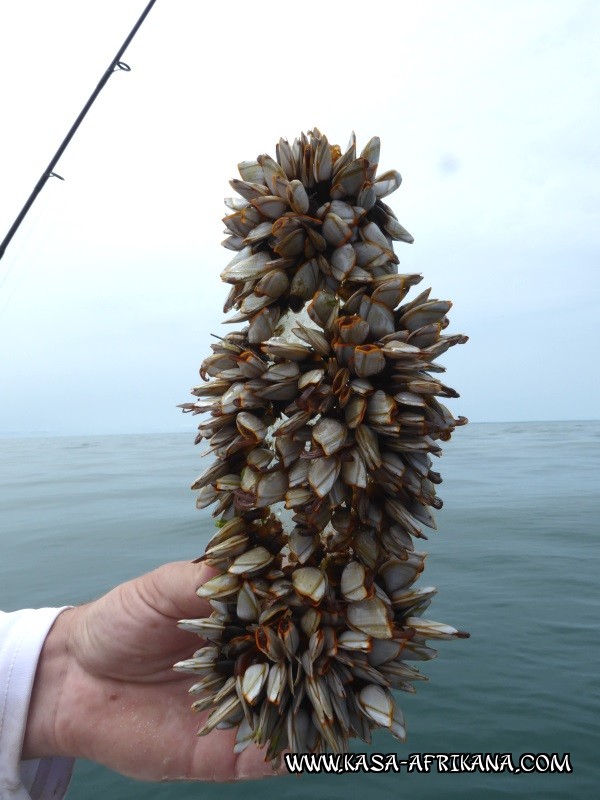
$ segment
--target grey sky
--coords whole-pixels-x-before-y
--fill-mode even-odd
[[[398,2],[390,3],[324,2],[302,6],[278,2],[209,4],[195,0],[159,0],[125,57],[133,72],[114,75],[57,168],[67,181],[51,180],[0,265],[0,432],[74,433],[191,430],[194,423],[175,408],[197,380],[197,368],[209,349],[209,332],[220,333],[221,308],[227,289],[218,278],[230,255],[221,247],[223,204],[238,162],[273,150],[279,136],[293,137],[314,125],[344,147],[353,128],[361,145],[376,134],[382,137],[382,169],[397,168],[404,183],[389,201],[416,243],[398,247],[402,271],[423,273],[435,296],[454,300],[451,330],[470,334],[470,342],[441,359],[448,368],[447,382],[463,395],[450,406],[474,421],[598,418],[598,371],[594,363],[600,295],[600,154],[600,5],[595,2]],[[145,0],[104,0],[100,2],[23,0],[0,6],[1,131],[0,138],[0,239],[4,235],[40,173],[145,4]]]

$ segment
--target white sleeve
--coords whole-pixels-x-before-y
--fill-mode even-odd
[[[73,759],[60,757],[20,761],[32,689],[40,653],[47,635],[56,618],[67,607],[59,608],[27,609],[10,613],[0,612],[0,799],[10,800],[60,800],[66,792],[73,768]]]

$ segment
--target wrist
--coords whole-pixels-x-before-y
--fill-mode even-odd
[[[67,678],[71,658],[70,635],[76,609],[67,609],[58,615],[45,640],[38,662],[29,706],[21,759],[28,759],[57,756],[69,756],[73,754],[66,751],[59,722],[62,717],[61,710],[67,691]]]

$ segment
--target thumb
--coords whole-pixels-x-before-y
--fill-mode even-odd
[[[208,616],[212,611],[210,604],[196,594],[197,589],[206,582],[215,574],[215,570],[202,563],[197,563],[181,561],[166,564],[140,578],[145,601],[153,608],[164,616],[178,620],[184,618],[194,618]]]

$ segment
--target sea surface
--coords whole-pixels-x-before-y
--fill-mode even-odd
[[[351,798],[481,800],[509,797],[537,799],[598,797],[600,778],[600,422],[473,424],[456,431],[441,460],[443,510],[437,514],[438,527],[423,547],[429,554],[420,585],[436,585],[440,591],[426,615],[471,632],[471,639],[439,642],[440,657],[422,666],[431,681],[418,685],[417,695],[399,695],[408,725],[408,741],[402,745],[382,731],[375,736],[370,752],[425,753],[570,753],[573,772],[566,774],[405,773],[290,776],[242,784],[147,784],[129,780],[94,764],[78,761],[68,799],[157,800],[197,798],[204,800],[278,800]],[[206,511],[197,511],[188,485],[205,467],[191,435],[177,434],[0,439],[0,607],[5,609],[86,602],[123,581],[170,560],[191,559],[200,555],[215,525]]]

